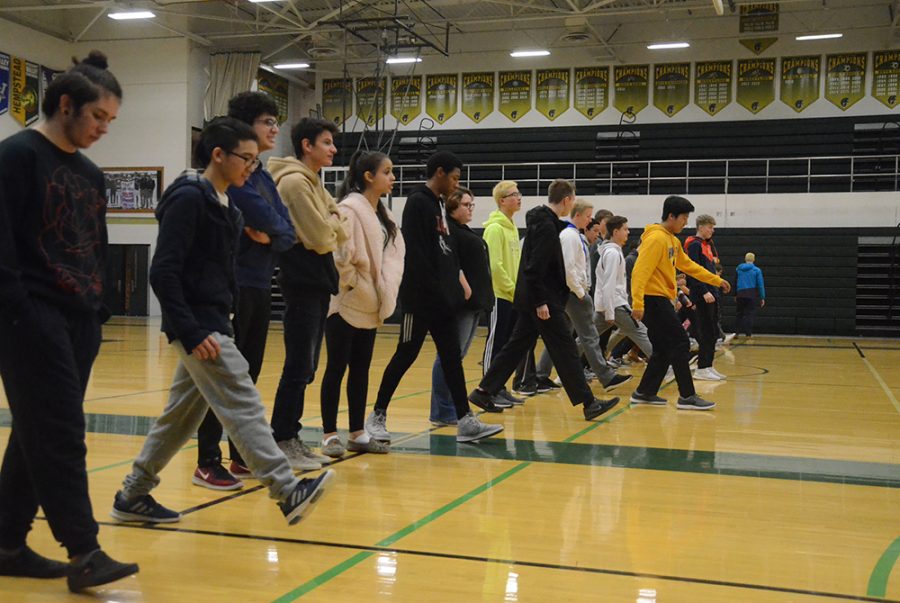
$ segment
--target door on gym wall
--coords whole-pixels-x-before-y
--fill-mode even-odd
[[[148,316],[148,279],[149,245],[120,245],[110,244],[104,287],[104,302],[112,315],[127,316]]]

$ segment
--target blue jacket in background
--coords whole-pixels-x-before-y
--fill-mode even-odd
[[[738,296],[747,297],[758,295],[759,299],[766,299],[765,290],[762,272],[754,263],[742,263],[737,268],[737,282],[736,291]],[[741,295],[742,290],[745,294]]]
[[[265,233],[271,238],[270,245],[264,245],[254,242],[242,230],[239,242],[235,273],[238,286],[269,290],[271,281],[280,253],[291,248],[298,241],[288,212],[279,195],[273,178],[261,165],[251,175],[242,187],[229,187],[227,193],[232,202],[241,212],[245,225]]]

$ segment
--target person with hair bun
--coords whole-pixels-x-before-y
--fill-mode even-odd
[[[106,206],[104,176],[98,167],[80,152],[104,136],[119,110],[123,93],[103,54],[95,51],[56,79],[47,88],[41,108],[45,119],[34,128],[17,133],[0,143],[0,371],[13,422],[0,474],[0,575],[39,578],[66,577],[72,592],[108,583],[138,572],[137,564],[115,562],[101,548],[89,494],[86,461],[84,394],[101,341],[101,324],[109,317],[103,305],[103,278],[108,244],[105,217]],[[31,550],[25,542],[40,505],[55,539],[67,549],[70,564],[47,559]]]
[[[376,331],[395,310],[404,264],[405,246],[403,237],[390,211],[380,199],[391,192],[395,180],[391,158],[380,152],[357,151],[350,160],[348,173],[339,191],[339,208],[349,239],[333,254],[339,275],[338,293],[331,297],[325,329],[327,361],[321,388],[321,412],[323,423],[322,453],[337,459],[347,451],[355,452],[387,453],[389,448],[387,444],[370,437],[364,427],[369,372],[374,348]],[[349,437],[345,448],[337,433],[337,419],[341,383],[348,368],[347,394],[349,410]]]

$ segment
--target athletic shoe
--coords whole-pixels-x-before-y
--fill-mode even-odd
[[[691,353],[689,361],[689,367],[693,369],[696,369],[698,365],[699,359],[699,355],[696,353]]]
[[[180,521],[182,515],[159,504],[150,494],[141,496],[129,501],[125,499],[122,492],[118,491],[115,496],[113,508],[110,515],[120,521],[132,521],[154,523],[172,523]]]
[[[735,337],[737,333],[726,333],[722,341],[723,345],[729,345]]]
[[[667,399],[654,395],[643,394],[635,390],[631,395],[630,401],[632,404],[665,406],[667,403]]]
[[[14,551],[6,553],[0,553],[0,576],[26,577],[48,579],[64,577],[67,572],[68,564],[44,557],[31,549],[26,544]]]
[[[689,343],[690,351],[693,352],[697,352],[699,349],[699,342],[695,339],[693,338],[689,338]]]
[[[365,429],[371,438],[384,441],[390,441],[391,437],[386,428],[386,414],[375,409],[367,418],[365,422]]]
[[[315,461],[323,465],[327,464],[332,462],[332,458],[315,452],[298,437],[297,439],[303,456],[313,461]]]
[[[722,379],[709,368],[703,368],[701,369],[696,369],[693,373],[693,377],[695,380],[710,381],[721,381]]]
[[[387,454],[390,450],[390,445],[388,442],[380,441],[370,437],[369,442],[362,444],[352,439],[348,439],[347,450],[351,452],[382,454]]]
[[[457,442],[469,442],[491,436],[503,431],[503,426],[494,424],[486,424],[482,422],[470,411],[459,421],[457,429]]]
[[[610,391],[615,388],[633,379],[633,375],[621,374],[615,374],[613,378],[604,386],[605,391]]]
[[[536,395],[538,393],[536,384],[527,384],[523,383],[518,386],[514,386],[513,391],[514,393],[519,395],[528,397]]]
[[[455,419],[449,420],[445,420],[437,419],[439,420],[431,419],[430,421],[433,426],[438,428],[452,426],[456,426],[459,422]]]
[[[235,477],[220,464],[208,467],[197,467],[192,478],[192,484],[214,490],[226,491],[237,490],[243,488],[243,482]]]
[[[71,563],[67,569],[67,584],[70,591],[76,593],[86,588],[103,585],[129,576],[138,573],[139,565],[132,563],[123,563],[113,560],[102,550],[96,549],[76,562]]]
[[[687,398],[679,397],[677,403],[677,409],[688,410],[712,410],[716,405],[714,402],[708,401],[701,398],[696,394],[695,394]]]
[[[504,409],[495,403],[494,396],[477,388],[468,394],[468,398],[469,402],[487,412],[496,413],[502,413]]]
[[[304,454],[298,438],[292,438],[292,439],[276,442],[277,446],[281,449],[288,461],[292,470],[297,471],[307,471],[318,470],[322,468],[322,464],[314,459],[309,458]]]
[[[229,472],[235,477],[239,479],[253,479],[254,477],[252,472],[247,466],[236,461],[231,461],[229,468]]]
[[[536,388],[538,393],[545,393],[560,388],[560,386],[550,379],[546,377],[538,377]]]
[[[495,397],[495,402],[497,398],[498,398],[504,401],[509,402],[513,405],[524,405],[526,399],[515,396],[505,388],[501,389]]]
[[[562,382],[560,377],[558,376],[552,380],[554,384],[555,384],[561,388],[562,386]]]
[[[335,435],[330,437],[328,440],[323,442],[321,446],[322,453],[329,457],[334,458],[340,458],[345,454],[346,450],[339,437]]]
[[[664,385],[670,382],[675,380],[675,375],[673,370],[670,366],[667,370],[666,374],[664,376],[662,383]]]
[[[720,380],[726,380],[727,376],[724,375],[718,371],[713,367],[709,367],[709,370],[717,376],[718,376]]]
[[[589,383],[597,379],[596,375],[590,370],[586,369],[585,368],[584,373],[585,380]]]
[[[624,364],[622,358],[617,358],[611,357],[607,360],[607,364],[612,368],[616,369],[621,368]]]
[[[307,478],[301,479],[286,500],[278,504],[289,525],[295,525],[307,516],[312,511],[312,507],[319,502],[326,491],[328,485],[334,476],[334,471],[327,470],[314,479]]]
[[[604,400],[595,398],[591,403],[583,405],[583,415],[586,420],[591,420],[607,412],[617,405],[620,399],[617,396],[608,400]]]

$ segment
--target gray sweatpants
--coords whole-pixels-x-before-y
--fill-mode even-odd
[[[648,359],[652,354],[652,345],[648,337],[646,326],[641,322],[635,321],[631,315],[631,310],[626,306],[620,306],[615,309],[615,325],[618,329],[610,338],[608,349],[613,350],[620,341],[626,337],[639,347]],[[602,315],[598,314],[598,321],[602,321],[605,328],[601,329],[597,327],[601,334],[613,326],[605,323]]]
[[[170,389],[167,405],[152,427],[130,473],[123,482],[123,493],[127,500],[147,494],[160,483],[159,473],[196,432],[208,409],[212,409],[256,478],[267,487],[271,498],[281,501],[286,500],[298,483],[283,452],[276,446],[258,391],[248,373],[249,365],[235,345],[233,339],[219,333],[212,333],[222,349],[216,360],[200,360],[195,355],[187,353],[179,341],[171,343],[180,358]]]

